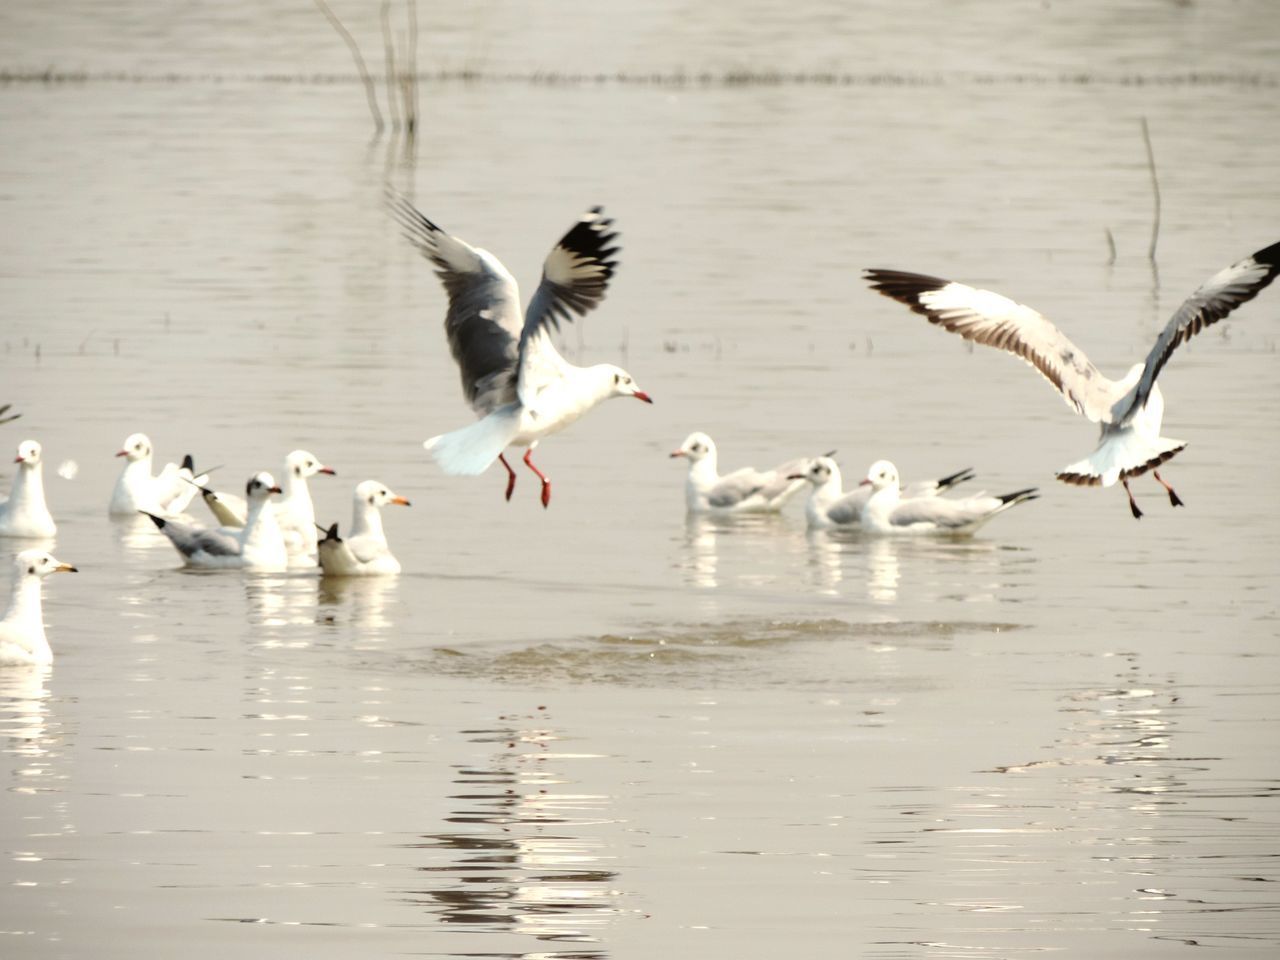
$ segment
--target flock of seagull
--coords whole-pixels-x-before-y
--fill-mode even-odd
[[[434,266],[448,297],[444,331],[476,422],[425,441],[424,448],[446,474],[476,475],[500,461],[506,472],[505,498],[511,499],[518,477],[505,451],[524,447],[523,463],[539,479],[541,504],[551,503],[551,481],[530,459],[539,441],[563,429],[608,398],[627,397],[653,403],[628,372],[610,363],[579,367],[561,357],[551,339],[561,322],[587,315],[601,303],[617,266],[617,234],[600,207],[585,212],[546,256],[540,283],[523,312],[517,282],[495,256],[450,234],[422,215],[406,197],[389,188],[385,203],[407,238]],[[1155,380],[1176,347],[1254,297],[1280,273],[1280,242],[1215,273],[1178,308],[1147,355],[1119,380],[1106,379],[1066,336],[1038,312],[995,293],[931,276],[890,270],[867,270],[864,277],[873,289],[908,306],[937,326],[1020,357],[1051,382],[1072,409],[1099,425],[1101,437],[1092,454],[1059,470],[1057,478],[1072,485],[1124,486],[1133,517],[1142,517],[1128,481],[1150,471],[1176,507],[1183,503],[1157,469],[1185,447],[1185,442],[1160,436],[1165,401]],[[317,525],[307,480],[335,472],[307,451],[295,450],[284,459],[281,485],[268,471],[250,477],[243,498],[210,488],[208,474],[196,474],[190,457],[153,475],[153,449],[145,434],[128,436],[117,455],[127,460],[108,504],[111,516],[148,516],[191,568],[275,570],[309,565],[330,576],[394,575],[401,570],[383,531],[381,508],[410,503],[376,480],[366,480],[354,488],[352,525],[346,537]],[[721,515],[776,512],[807,486],[806,520],[811,529],[854,529],[876,535],[970,534],[999,514],[1038,495],[1036,488],[958,498],[943,495],[974,475],[970,468],[903,488],[894,463],[878,459],[855,488],[845,492],[840,468],[830,455],[796,459],[768,471],[745,468],[719,475],[716,444],[705,433],[694,432],[670,456],[687,459],[686,505],[689,512]],[[0,662],[47,663],[53,658],[43,627],[40,584],[45,576],[77,569],[37,547],[16,554],[11,600],[0,624]],[[0,503],[0,537],[52,540],[57,530],[43,493],[41,444],[31,439],[20,443],[10,498]],[[199,494],[217,525],[200,525],[185,512]]]

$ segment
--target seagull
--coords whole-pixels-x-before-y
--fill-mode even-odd
[[[804,471],[792,475],[791,479],[803,480],[813,485],[806,507],[806,520],[809,529],[855,529],[860,527],[865,508],[873,492],[870,483],[864,480],[850,492],[843,492],[841,471],[835,461],[828,456],[811,459]],[[962,482],[972,479],[975,474],[970,467],[936,480],[918,482],[908,487],[904,494],[910,499],[932,497]]]
[[[52,652],[45,634],[42,613],[41,580],[48,575],[59,572],[78,572],[76,567],[58,560],[50,554],[40,549],[30,549],[19,552],[14,560],[14,573],[9,605],[0,623],[0,664],[48,664],[53,660]]]
[[[541,439],[563,429],[604,400],[622,396],[653,402],[626,371],[609,363],[581,368],[564,360],[551,342],[551,329],[593,310],[603,299],[616,266],[616,234],[600,206],[585,212],[545,258],[541,281],[522,317],[517,282],[495,256],[448,234],[417,211],[407,199],[389,189],[386,202],[412,244],[434,265],[450,299],[444,325],[453,357],[460,369],[464,395],[479,419],[477,423],[424,441],[424,447],[447,474],[479,475],[498,459],[507,471],[506,500],[512,496],[517,475],[504,456],[506,447],[526,447],[523,461],[541,481],[541,502],[547,508],[552,490],[549,479],[530,461],[533,449]]]
[[[377,480],[366,480],[356,486],[353,501],[353,520],[351,532],[345,539],[339,537],[337,523],[329,527],[324,538],[319,543],[319,563],[325,576],[357,576],[398,574],[402,567],[390,550],[382,528],[381,507],[391,504],[410,506],[410,501],[394,493]]]
[[[152,477],[152,443],[145,434],[135,433],[126,438],[122,447],[114,456],[127,458],[126,464],[115,486],[109,507],[110,516],[132,516],[140,512],[171,516],[181,515],[196,494],[196,485],[208,483],[207,475],[195,477],[191,456],[184,457],[181,466],[168,462],[159,475]]]
[[[291,559],[315,559],[317,540],[314,505],[309,491],[308,479],[318,474],[335,475],[335,470],[321,463],[315,455],[305,450],[294,450],[286,456],[282,485],[283,495],[275,506],[276,518],[284,537]],[[206,487],[199,487],[202,498],[220,524],[230,528],[244,527],[248,509],[244,500],[232,494],[214,491]]]
[[[790,498],[803,488],[804,484],[799,474],[809,463],[808,458],[795,459],[766,472],[744,467],[723,476],[717,472],[717,449],[713,440],[704,432],[693,432],[685,439],[679,448],[669,454],[670,458],[686,458],[689,465],[685,488],[688,513],[708,513],[721,515],[743,513],[778,513]]]
[[[996,515],[1020,503],[1038,498],[1037,488],[1028,488],[1000,496],[977,495],[966,499],[955,500],[934,496],[904,498],[901,493],[897,468],[890,461],[880,460],[870,466],[866,480],[871,489],[871,495],[863,509],[860,521],[863,530],[879,534],[936,534],[967,535],[973,533]]]
[[[14,477],[9,498],[0,502],[0,537],[11,537],[45,539],[53,538],[56,534],[56,525],[46,505],[42,476],[42,447],[36,440],[26,440],[19,444],[14,462],[19,465]]]
[[[1173,506],[1183,506],[1181,499],[1156,469],[1183,449],[1185,442],[1160,436],[1165,401],[1155,380],[1176,347],[1256,296],[1280,271],[1280,243],[1276,243],[1216,273],[1185,300],[1162,330],[1144,362],[1133,365],[1120,381],[1107,380],[1067,337],[1038,312],[998,294],[930,276],[881,269],[866,270],[864,275],[874,290],[903,303],[932,322],[971,341],[1000,348],[1025,360],[1047,378],[1076,412],[1100,424],[1101,440],[1089,457],[1058,470],[1056,477],[1067,484],[1109,487],[1121,480],[1134,518],[1142,516],[1127,482],[1149,470],[1165,489]]]
[[[243,528],[204,528],[143,511],[170,540],[188,566],[203,569],[235,569],[284,570],[288,564],[288,554],[280,528],[276,520],[270,496],[282,492],[270,473],[260,472],[250,479],[246,488],[249,515]]]

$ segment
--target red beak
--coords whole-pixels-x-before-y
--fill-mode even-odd
[[[871,485],[872,481],[868,478],[861,480],[859,486]]]
[[[15,457],[14,462],[15,463],[20,463],[24,462],[24,458],[20,455]]]
[[[336,473],[332,468],[326,467],[320,467],[317,472],[321,474],[324,474],[332,476],[336,475]]]
[[[803,474],[791,474],[786,477],[787,480],[801,480],[806,479],[806,476]]]
[[[669,453],[669,458],[674,458],[685,457],[686,453],[682,450],[677,450]]]
[[[126,456],[128,455],[128,451],[122,449],[113,456],[117,457]]]
[[[633,395],[635,398],[649,404],[653,404],[653,401],[649,395],[642,391],[636,391]]]
[[[278,486],[274,486],[269,489],[269,493],[276,494],[282,494],[282,489]]]

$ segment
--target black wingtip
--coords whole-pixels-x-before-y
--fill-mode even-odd
[[[185,454],[181,462],[181,468],[189,470],[194,474],[194,461],[191,454]]]
[[[339,523],[335,522],[326,529],[322,527],[319,528],[324,531],[325,535],[320,542],[342,542],[338,532]]]
[[[1040,496],[1038,488],[1026,488],[1003,495],[998,498],[1004,503],[1014,503],[1036,499]]]
[[[1253,254],[1252,259],[1259,263],[1266,264],[1274,268],[1280,269],[1280,242],[1277,242]]]
[[[163,529],[168,522],[163,518],[148,512],[139,510],[139,513],[148,517],[151,519],[158,529]]]
[[[965,482],[974,478],[976,474],[973,468],[964,468],[964,469],[938,479],[936,483],[939,489],[948,489],[960,483]]]

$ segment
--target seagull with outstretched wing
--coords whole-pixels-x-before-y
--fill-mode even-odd
[[[1057,478],[1069,484],[1113,486],[1118,480],[1124,485],[1133,517],[1142,517],[1127,481],[1149,471],[1165,489],[1174,507],[1183,503],[1156,469],[1183,449],[1186,443],[1160,436],[1165,401],[1155,380],[1175,348],[1256,296],[1280,271],[1280,243],[1276,243],[1222,270],[1205,282],[1181,305],[1160,334],[1145,361],[1134,365],[1123,378],[1114,381],[1103,376],[1078,347],[1044,316],[997,293],[930,276],[883,269],[865,270],[865,277],[874,290],[903,303],[933,323],[974,342],[993,346],[1022,358],[1051,382],[1075,411],[1100,425],[1101,441],[1090,455],[1057,471]]]
[[[609,363],[582,368],[566,361],[554,347],[550,334],[559,324],[592,311],[603,299],[617,265],[613,223],[598,206],[587,211],[556,244],[544,260],[542,280],[522,314],[517,282],[496,257],[449,234],[421,214],[406,198],[388,187],[386,203],[408,239],[434,266],[450,300],[444,325],[453,357],[459,366],[464,394],[479,420],[472,425],[426,440],[424,446],[447,474],[476,475],[498,460],[507,470],[506,498],[510,500],[517,476],[502,452],[509,447],[525,447],[524,463],[540,478],[542,506],[550,504],[550,480],[530,460],[533,449],[541,439],[562,429],[605,400],[623,395],[652,403],[627,372]]]

